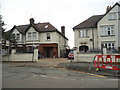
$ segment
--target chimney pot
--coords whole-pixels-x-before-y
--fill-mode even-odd
[[[34,24],[34,20],[35,22],[34,18],[30,18],[30,24]]]
[[[107,6],[106,10],[106,14],[111,8],[111,6]]]
[[[61,32],[65,37],[65,26],[61,26]]]

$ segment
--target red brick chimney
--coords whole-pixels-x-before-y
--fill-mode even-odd
[[[30,24],[34,24],[34,20],[35,22],[34,18],[30,18]]]
[[[65,37],[65,26],[61,26],[61,32]]]

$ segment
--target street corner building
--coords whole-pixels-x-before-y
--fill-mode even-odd
[[[46,58],[47,57],[51,58],[56,57],[64,57],[64,53],[66,52],[68,45],[68,40],[65,35],[65,26],[61,26],[61,32],[56,29],[53,25],[48,22],[42,23],[35,23],[35,22],[34,18],[30,18],[29,23],[30,21],[30,24],[24,25],[20,25],[16,26],[16,25],[10,30],[12,34],[16,37],[17,43],[17,47],[19,51],[26,51],[26,50],[30,52],[32,50],[33,46],[37,47],[38,48],[38,52],[40,53],[42,57]]]
[[[91,50],[100,50],[104,47],[105,47],[109,50],[110,49],[114,49],[120,51],[120,4],[118,3],[114,4],[116,5],[111,6],[107,6],[106,11],[106,13],[102,15],[94,15],[89,18],[81,23],[79,24],[74,27],[73,26],[74,35],[75,47],[78,48],[78,52],[89,52]]]

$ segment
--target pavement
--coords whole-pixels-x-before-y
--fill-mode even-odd
[[[9,63],[9,65],[19,67],[26,67],[24,66],[31,67],[51,67],[60,68],[64,68],[69,70],[73,70],[85,72],[90,73],[102,75],[107,76],[114,77],[118,76],[116,77],[120,78],[120,76],[117,75],[118,71],[116,70],[101,69],[98,71],[96,71],[96,69],[93,64],[94,63],[84,62],[78,62],[80,63],[74,62],[66,58],[43,58],[45,59],[40,59],[37,63],[29,62],[3,62],[5,65],[5,63]]]

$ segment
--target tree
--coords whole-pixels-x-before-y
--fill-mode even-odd
[[[8,53],[9,56],[10,50],[12,45],[16,46],[16,42],[17,43],[15,38],[12,34],[10,29],[10,31],[4,31],[6,30],[2,27],[5,25],[4,21],[2,21],[2,16],[0,14],[0,24],[1,28],[0,33],[1,31],[0,35],[1,33],[0,37],[1,36],[0,38],[1,42],[2,46],[1,44],[2,48],[3,49],[7,49]]]
[[[2,16],[0,14],[0,20],[1,28],[0,32],[1,30],[1,37],[2,35],[1,39],[3,39],[1,41],[4,46],[6,46],[6,42],[9,42],[9,45],[16,45],[16,43],[17,43],[15,38],[12,34],[11,31],[4,31],[6,30],[2,27],[5,25],[4,21],[2,21]]]

